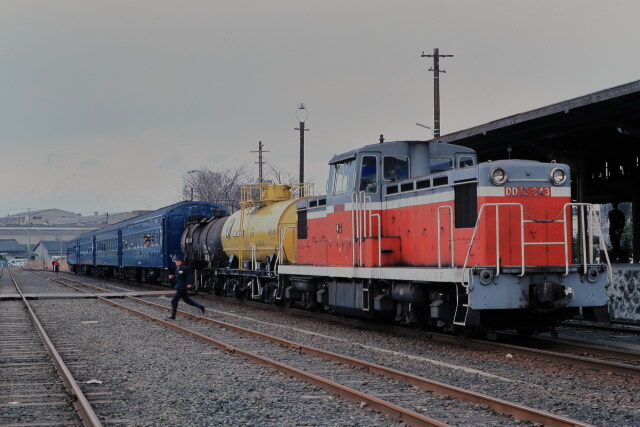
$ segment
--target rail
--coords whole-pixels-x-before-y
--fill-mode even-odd
[[[102,424],[93,409],[86,396],[83,392],[50,339],[25,296],[20,289],[9,271],[10,277],[26,308],[32,321],[48,352],[56,369],[66,388],[73,398],[73,404],[82,422],[83,426],[90,427],[101,427]]]

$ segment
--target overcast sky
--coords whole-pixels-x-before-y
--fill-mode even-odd
[[[640,1],[511,1],[416,1],[334,0],[176,1],[57,1],[1,0],[0,13],[0,216],[30,209],[57,208],[81,213],[155,209],[179,200],[183,174],[190,169],[247,166],[254,168],[258,140],[270,151],[264,158],[277,169],[297,175],[298,161],[297,104],[304,101],[309,109],[306,168],[308,179],[324,190],[328,161],[331,155],[376,142],[381,132],[387,140],[430,139],[430,132],[414,123],[433,124],[432,62],[419,55],[436,47],[456,57],[442,59],[442,135],[640,78]]]

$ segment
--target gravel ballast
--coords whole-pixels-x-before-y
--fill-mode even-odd
[[[235,300],[212,297],[202,294],[195,298],[209,306],[206,316],[309,345],[363,359],[439,381],[569,417],[597,425],[633,426],[640,425],[640,381],[621,376],[518,356],[511,358],[505,353],[497,351],[481,351],[367,330],[362,330],[328,321],[309,318],[292,312],[282,313],[238,304]],[[277,401],[279,412],[296,412],[300,401],[312,402],[307,406],[314,409],[305,411],[308,417],[337,400],[319,391],[305,391]],[[342,405],[356,414],[324,419],[321,415],[317,425],[370,425],[395,423],[385,417],[369,412],[374,421],[360,421],[361,415],[354,405],[338,399]],[[192,356],[195,375],[205,376],[209,368],[219,370],[208,351],[233,359],[235,364],[248,363],[196,342],[200,346],[208,348]],[[218,394],[218,389],[245,383],[245,374],[243,370],[234,373],[240,377],[230,381],[228,376],[207,378],[207,382],[215,385],[213,394]],[[258,400],[242,385],[239,392],[249,394],[238,397],[239,401],[252,402],[261,408],[266,400],[271,405],[272,391]],[[278,422],[274,421],[272,425],[316,423],[315,419],[294,417],[291,413],[291,420]],[[151,322],[135,319],[142,324],[135,327],[149,335],[156,327]],[[159,350],[149,353],[141,350],[138,357],[155,362]],[[256,367],[260,380],[266,375],[287,379],[267,369]],[[169,298],[146,298],[169,307]],[[179,309],[198,314],[194,308],[181,303]],[[167,340],[161,336],[170,332],[164,331],[156,337],[163,346]],[[127,382],[138,371],[124,374],[122,381]],[[89,307],[89,299],[72,304]],[[99,283],[91,278],[78,276],[77,279]],[[226,402],[217,413],[234,404]],[[196,395],[201,396],[212,393],[199,390]],[[240,417],[242,424],[253,418]],[[173,374],[172,368],[167,368],[167,377]],[[305,390],[316,390],[302,383]],[[192,407],[179,400],[180,406]],[[42,307],[61,302],[48,302]],[[107,305],[93,300],[93,304]],[[204,365],[207,370],[197,370]],[[291,404],[287,410],[284,402]],[[267,423],[272,422],[272,418],[266,418]],[[158,381],[165,381],[163,374]],[[170,346],[165,352],[173,351]]]

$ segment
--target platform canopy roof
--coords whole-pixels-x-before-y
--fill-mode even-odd
[[[582,202],[603,203],[614,201],[629,201],[633,200],[632,187],[640,185],[640,80],[636,81],[490,122],[485,124],[439,137],[438,141],[470,147],[476,150],[481,161],[514,158],[553,161],[570,164],[574,183],[574,193]]]

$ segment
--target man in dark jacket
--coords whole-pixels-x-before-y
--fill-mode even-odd
[[[204,315],[205,311],[205,306],[192,299],[188,295],[188,289],[192,287],[192,282],[190,273],[188,268],[184,266],[182,257],[176,257],[175,261],[176,267],[174,274],[169,275],[169,279],[174,280],[174,284],[173,289],[177,291],[171,301],[172,309],[172,314],[166,318],[172,320],[175,318],[179,301],[182,299],[188,304],[199,308]]]
[[[619,203],[615,202],[611,204],[613,208],[608,214],[609,221],[610,225],[609,230],[610,239],[612,247],[611,257],[614,262],[625,261],[620,259],[621,255],[620,244],[626,220],[623,212],[617,208]]]

